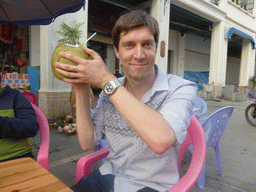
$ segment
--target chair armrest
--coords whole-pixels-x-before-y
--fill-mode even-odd
[[[44,142],[40,144],[39,153],[38,151],[37,159],[37,163],[39,164],[47,170],[49,171],[49,144],[48,142]]]
[[[191,164],[188,170],[184,176],[167,192],[189,192],[194,185],[197,181],[200,175],[201,174],[198,174],[199,169],[201,173],[201,168],[196,167],[195,165],[191,167]]]
[[[50,138],[49,127],[48,122],[41,122],[41,129],[43,128],[44,130],[40,130],[40,146],[39,151],[37,157],[37,162],[43,167],[47,170],[49,170],[49,152]]]
[[[76,183],[84,176],[90,173],[92,165],[96,162],[103,159],[104,158],[109,154],[109,146],[98,151],[94,152],[79,159],[77,163],[76,172]]]

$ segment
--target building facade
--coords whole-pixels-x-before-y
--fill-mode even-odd
[[[54,119],[71,113],[70,100],[71,85],[61,81],[53,77],[51,66],[51,55],[58,42],[60,36],[55,32],[59,30],[60,25],[63,21],[69,23],[75,20],[78,22],[84,22],[82,28],[83,36],[80,40],[81,44],[96,31],[97,35],[93,37],[88,46],[100,53],[110,71],[114,73],[118,72],[122,73],[121,63],[116,59],[112,45],[111,34],[111,30],[117,18],[123,13],[128,10],[141,9],[149,13],[158,20],[160,27],[160,36],[156,62],[161,69],[168,73],[172,73],[184,77],[184,72],[209,72],[208,84],[214,83],[215,97],[222,97],[222,88],[228,85],[234,85],[238,87],[248,86],[248,79],[255,74],[255,37],[256,27],[254,5],[254,0],[142,0],[144,1],[118,0],[86,0],[85,7],[75,13],[63,15],[59,17],[52,23],[46,26],[30,26],[30,43],[29,47],[30,57],[30,66],[40,66],[41,84],[39,92],[39,106],[44,112],[48,119]]]

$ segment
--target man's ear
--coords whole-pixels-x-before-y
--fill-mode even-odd
[[[115,53],[117,58],[120,59],[120,57],[118,49],[114,46]]]

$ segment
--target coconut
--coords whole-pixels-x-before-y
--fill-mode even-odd
[[[72,116],[68,115],[65,117],[65,121],[68,123],[71,123],[72,122],[74,118]]]
[[[92,57],[87,54],[83,49],[83,45],[79,44],[81,45],[74,46],[66,44],[58,44],[58,45],[54,50],[52,54],[51,63],[53,73],[54,77],[58,78],[58,79],[62,80],[66,77],[65,76],[61,74],[56,71],[55,63],[58,62],[64,63],[65,64],[69,64],[75,66],[77,66],[77,63],[74,62],[65,58],[59,56],[59,52],[65,52],[73,54],[80,57],[88,60],[92,60]]]

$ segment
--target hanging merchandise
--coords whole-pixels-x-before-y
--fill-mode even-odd
[[[20,67],[24,66],[26,63],[27,62],[23,61],[21,55],[18,57],[17,58],[15,61]]]
[[[20,53],[22,50],[22,39],[17,39],[17,51]]]
[[[6,43],[12,43],[14,32],[14,25],[11,23],[7,23],[5,24],[1,24],[0,27],[0,40]]]

